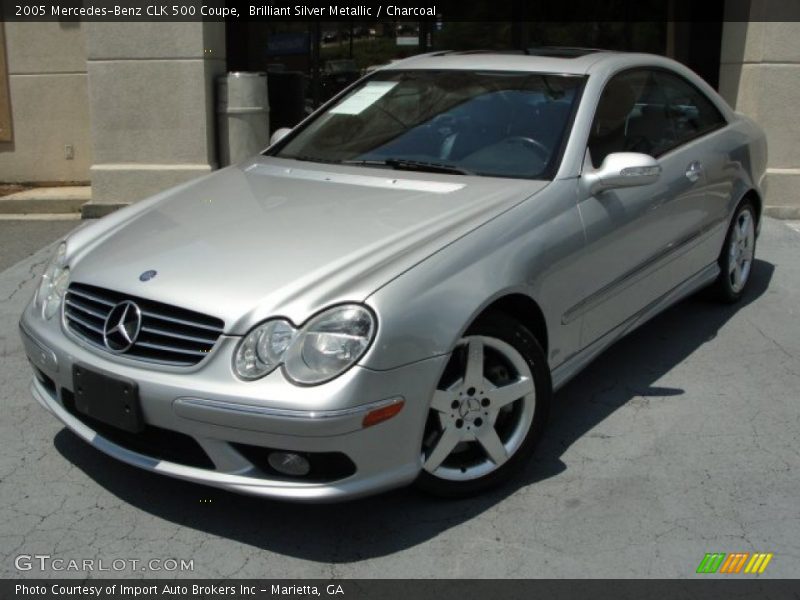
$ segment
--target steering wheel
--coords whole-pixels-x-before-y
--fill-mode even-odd
[[[430,122],[431,125],[439,127],[445,126],[448,127],[455,125],[456,121],[456,117],[451,113],[445,112],[436,115]]]
[[[550,150],[540,142],[532,138],[525,136],[513,136],[505,139],[500,143],[507,144],[520,144],[533,151],[538,154],[542,161],[545,163],[550,159]]]
[[[450,113],[445,112],[437,115],[427,123],[427,128],[432,137],[441,139],[455,133],[457,129],[457,120],[455,116]]]

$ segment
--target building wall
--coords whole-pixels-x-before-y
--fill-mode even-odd
[[[0,181],[17,182],[88,181],[92,157],[89,130],[89,116],[87,82],[85,25],[77,22],[40,22],[34,23],[8,22],[4,24],[7,55],[13,135],[13,142],[0,142]],[[65,145],[72,145],[74,159],[65,159]]]
[[[87,24],[89,99],[94,162],[90,168],[93,204],[117,204],[137,201],[163,189],[209,172],[217,167],[215,135],[214,79],[225,71],[224,23],[181,22],[137,23],[92,22]]]
[[[735,109],[751,117],[765,129],[767,135],[769,158],[767,176],[767,199],[768,212],[776,216],[800,218],[800,122],[797,113],[800,96],[800,4],[793,9],[795,21],[765,21],[778,13],[785,18],[789,5],[779,0],[752,0],[750,7],[750,22],[725,22],[723,32],[720,77],[720,92]]]

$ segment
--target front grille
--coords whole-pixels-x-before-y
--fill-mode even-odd
[[[66,325],[77,336],[98,347],[106,349],[103,333],[106,318],[117,303],[127,300],[134,301],[142,313],[142,326],[133,346],[125,352],[124,356],[161,364],[176,366],[190,366],[198,363],[209,353],[224,330],[224,322],[217,318],[181,308],[85,284],[71,283],[65,295],[64,313]]]

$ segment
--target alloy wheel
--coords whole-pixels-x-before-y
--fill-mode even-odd
[[[423,468],[435,477],[448,480],[463,481],[478,479],[498,469],[511,458],[524,442],[532,423],[536,405],[536,395],[533,376],[527,361],[513,346],[497,338],[473,334],[461,339],[453,354],[449,370],[434,395],[423,445]]]

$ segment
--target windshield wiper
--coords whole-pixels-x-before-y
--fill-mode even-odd
[[[462,168],[455,165],[433,162],[396,158],[390,158],[381,160],[344,160],[341,164],[349,165],[372,166],[387,166],[399,170],[417,171],[439,173],[467,175],[474,175],[471,171]]]
[[[398,158],[378,159],[363,159],[345,160],[341,161],[333,159],[329,159],[307,155],[297,155],[299,156],[287,157],[294,160],[332,164],[385,167],[400,170],[467,175],[474,175],[473,172],[455,165],[441,163]]]
[[[277,156],[280,158],[286,158],[294,160],[302,161],[315,162],[329,164],[338,164],[341,162],[337,160],[323,158],[307,155],[298,155],[296,156],[289,156],[285,157]]]

